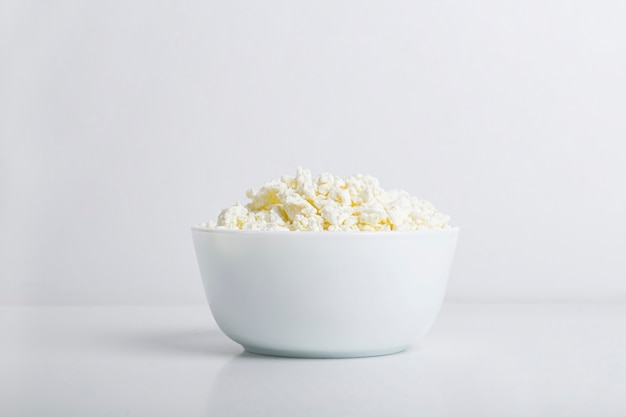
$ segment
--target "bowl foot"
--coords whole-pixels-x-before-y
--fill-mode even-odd
[[[260,355],[280,357],[303,358],[331,359],[340,358],[352,358],[367,357],[389,355],[401,352],[407,349],[407,345],[398,347],[378,349],[368,350],[340,351],[324,350],[319,351],[313,350],[298,350],[276,349],[247,345],[242,345],[246,352]]]

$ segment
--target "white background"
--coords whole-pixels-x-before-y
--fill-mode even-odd
[[[626,301],[626,194],[624,190],[626,147],[626,4],[607,1],[545,1],[509,2],[481,0],[472,2],[354,1],[279,2],[71,1],[36,2],[3,0],[0,4],[0,304],[205,304],[188,227],[216,217],[222,207],[245,200],[244,191],[302,166],[339,175],[362,173],[378,176],[384,188],[402,188],[434,203],[462,230],[447,299],[458,301]]]

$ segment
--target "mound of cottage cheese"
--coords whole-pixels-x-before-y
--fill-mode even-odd
[[[246,230],[303,231],[387,231],[449,228],[449,217],[437,211],[431,203],[417,198],[402,190],[394,190],[386,191],[381,188],[377,179],[366,175],[354,175],[343,179],[325,172],[314,179],[308,169],[298,168],[295,177],[283,176],[266,184],[257,191],[249,190],[246,195],[251,200],[246,205],[236,204],[221,211],[216,223],[211,222],[201,225],[208,228]]]

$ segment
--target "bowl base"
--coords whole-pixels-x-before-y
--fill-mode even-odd
[[[280,357],[303,358],[330,359],[369,357],[395,354],[403,351],[407,349],[408,345],[390,348],[367,350],[345,351],[319,351],[297,350],[274,349],[248,345],[242,345],[246,352],[259,355]]]

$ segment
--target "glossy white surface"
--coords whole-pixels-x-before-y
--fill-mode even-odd
[[[259,416],[621,416],[626,415],[626,305],[478,305],[445,303],[436,324],[420,345],[396,355],[356,359],[295,359],[266,357],[245,353],[217,329],[206,307],[0,307],[0,416]]]
[[[192,233],[201,274],[209,305],[220,329],[249,352],[281,356],[326,358],[372,356],[393,353],[403,350],[429,330],[437,315],[444,297],[459,232],[458,228],[396,232],[296,232],[240,231],[193,228]]]

